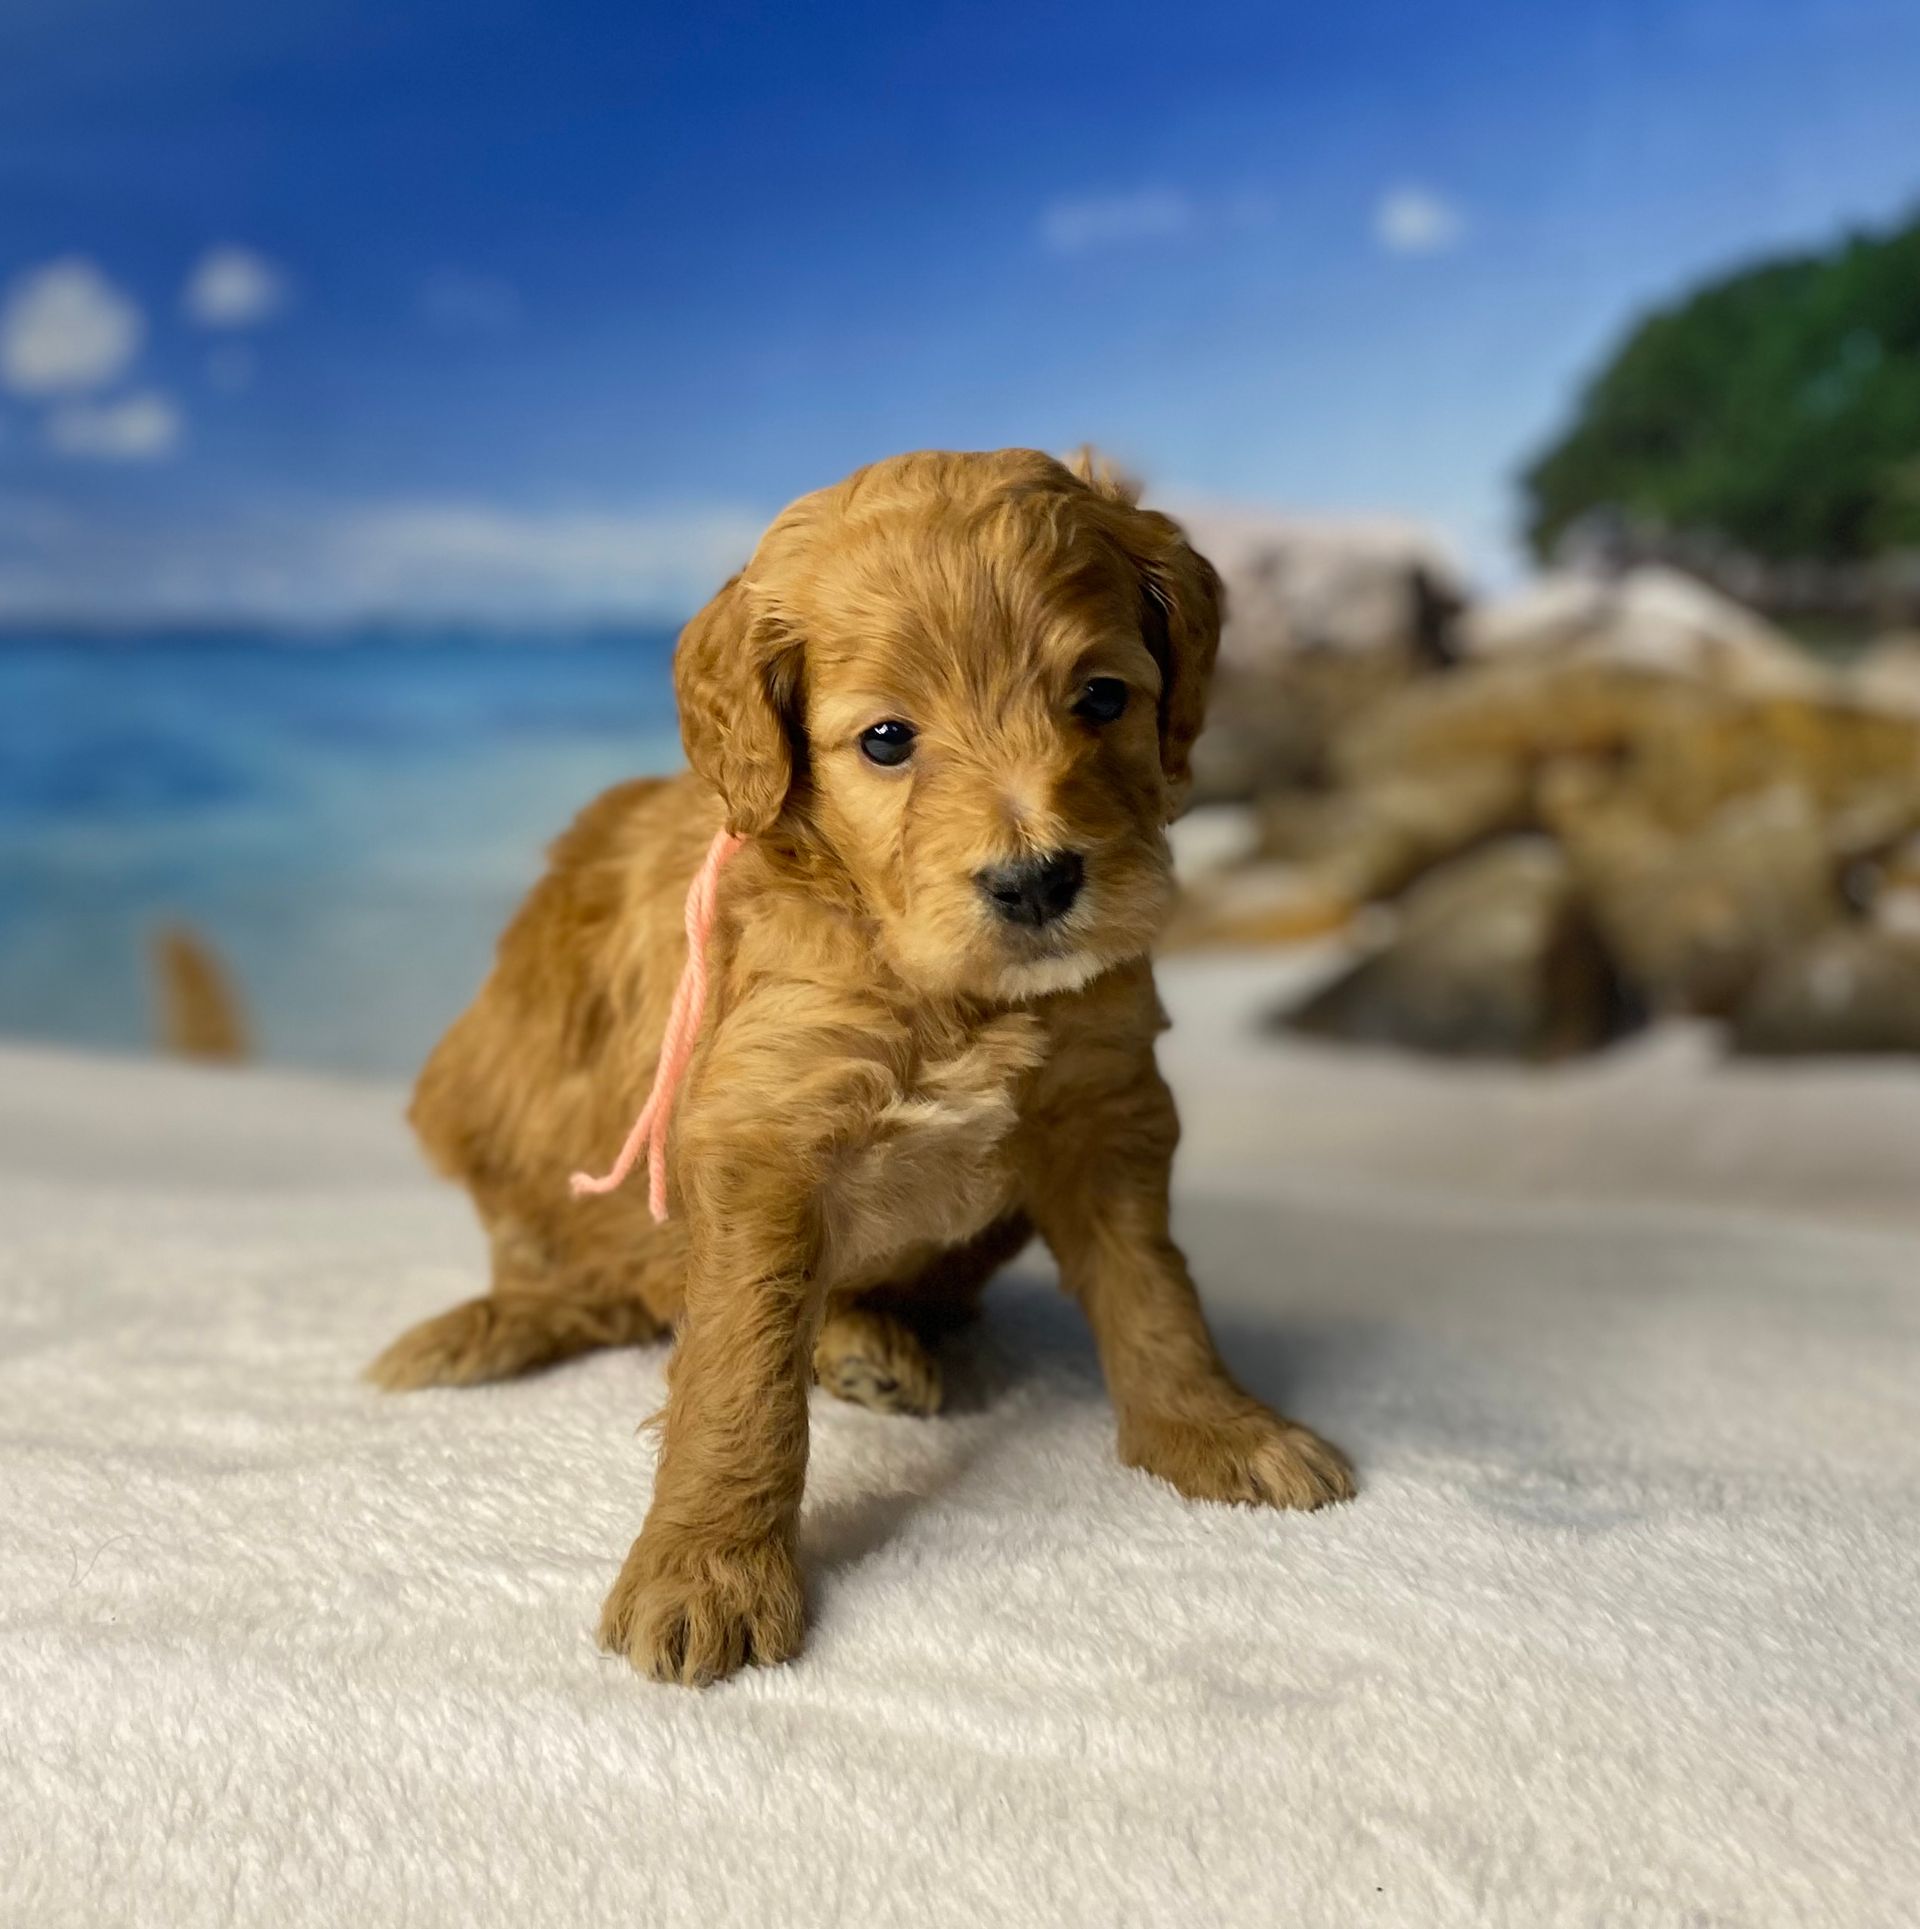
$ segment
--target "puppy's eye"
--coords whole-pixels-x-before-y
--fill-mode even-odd
[[[1075,714],[1097,725],[1108,724],[1118,719],[1126,709],[1129,697],[1129,687],[1120,679],[1109,677],[1095,677],[1085,685],[1073,707]]]
[[[861,751],[870,762],[883,767],[893,767],[903,764],[911,755],[916,733],[912,726],[896,720],[887,720],[874,725],[861,732],[858,740]]]

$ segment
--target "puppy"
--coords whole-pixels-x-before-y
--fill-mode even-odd
[[[868,1406],[930,1413],[941,1388],[929,1341],[1037,1231],[1090,1323],[1117,1415],[1120,1458],[1197,1499],[1314,1508],[1353,1491],[1340,1452],[1244,1393],[1220,1361],[1169,1223],[1169,1169],[1179,1126],[1153,1052],[1163,1022],[1147,955],[1174,895],[1165,828],[1182,801],[1220,629],[1221,588],[1177,526],[1106,475],[1019,450],[897,457],[794,503],[679,641],[674,672],[690,775],[624,785],[593,802],[554,847],[550,869],[505,933],[491,977],[425,1066],[410,1116],[431,1158],[469,1189],[491,1241],[492,1291],[403,1335],[369,1371],[390,1389],[493,1380],[581,1352],[678,1333],[652,1507],[602,1611],[601,1641],[655,1678],[696,1684],[794,1655],[804,1639],[804,1592],[794,1544],[807,1454],[809,1378]],[[653,1224],[640,1185],[599,1198],[569,1197],[569,1169],[606,1163],[647,1089],[686,950],[682,905],[703,852],[723,825],[749,840],[720,876],[708,1009],[672,1119],[669,1220]]]

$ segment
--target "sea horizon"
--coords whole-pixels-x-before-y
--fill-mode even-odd
[[[392,1076],[410,1072],[483,976],[499,928],[538,873],[544,847],[606,785],[681,764],[669,669],[675,629],[664,623],[455,626],[417,621],[386,626],[94,625],[53,634],[0,625],[0,1037],[144,1052],[155,1035],[148,946],[161,925],[185,923],[223,959],[239,986],[264,1060]]]

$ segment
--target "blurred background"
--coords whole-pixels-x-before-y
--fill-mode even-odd
[[[1434,1053],[1555,1063],[1605,1048],[1669,1013],[1711,1019],[1717,1050],[1920,1049],[1920,13],[1902,0],[1488,0],[1405,6],[657,7],[13,0],[0,16],[0,1035],[405,1074],[469,995],[544,843],[598,787],[679,761],[667,670],[674,632],[790,497],[902,448],[1098,443],[1188,523],[1228,576],[1236,610],[1182,861],[1192,884],[1170,947],[1272,956],[1274,1026]]]

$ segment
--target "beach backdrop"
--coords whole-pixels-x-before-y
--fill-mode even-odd
[[[1177,941],[1192,947],[1340,940],[1371,972],[1312,1011],[1322,1036],[1537,1060],[1606,1050],[1653,1017],[1707,1015],[1774,1049],[1920,1047],[1920,10],[1873,0],[1600,0],[1275,7],[1250,0],[1033,7],[675,8],[587,0],[260,6],[253,0],[32,0],[0,10],[0,1037],[111,1051],[194,1047],[342,1072],[408,1073],[469,994],[545,843],[606,783],[676,764],[669,642],[788,500],[902,449],[1098,446],[1183,518],[1227,574],[1235,615],[1202,764],[1214,824]],[[214,1024],[218,977],[245,1011],[244,1031]]]
[[[213,937],[243,990],[262,1053],[276,1060],[348,1071],[409,1072],[480,980],[500,924],[537,872],[543,845],[599,787],[680,762],[667,670],[671,631],[638,628],[564,633],[295,635],[235,630],[0,642],[0,1034],[95,1047],[147,1050],[154,1034],[150,938],[173,920]]]

